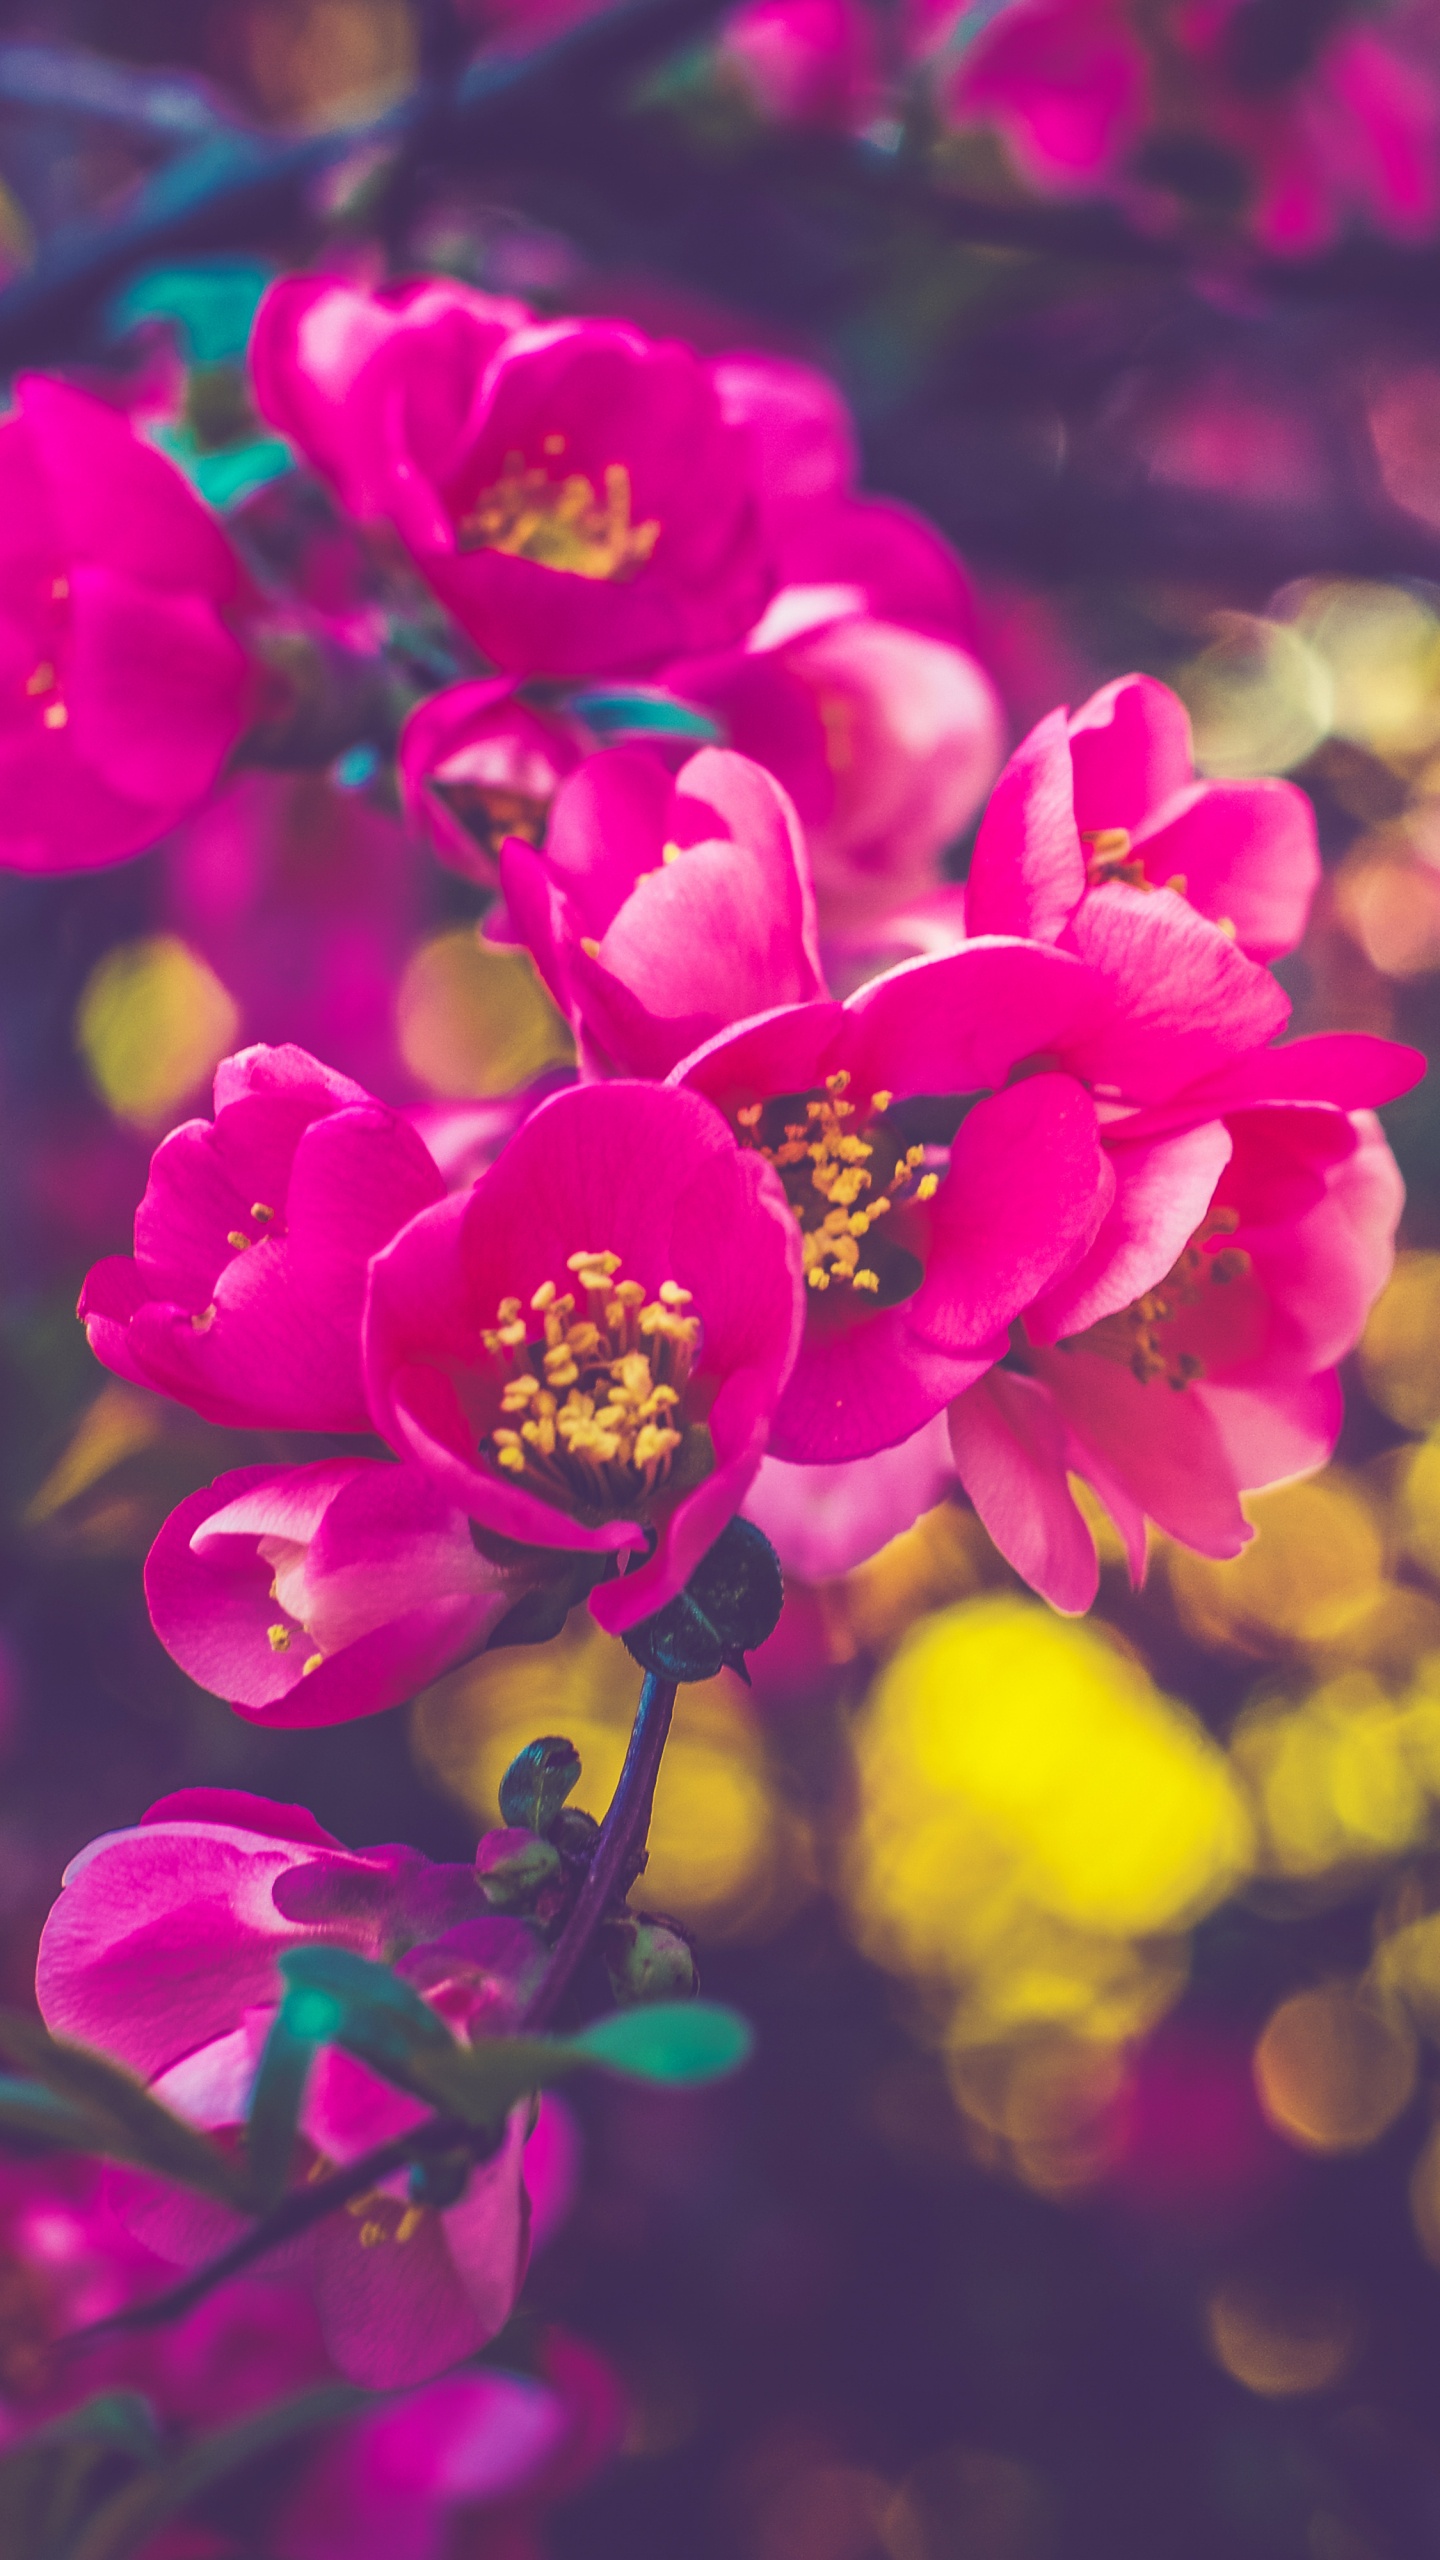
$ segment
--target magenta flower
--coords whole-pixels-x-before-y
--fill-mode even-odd
[[[709,657],[678,662],[664,673],[669,689],[717,715],[732,746],[768,768],[791,798],[803,824],[822,930],[866,925],[939,886],[941,854],[969,823],[994,778],[1003,750],[1003,716],[991,681],[975,657],[953,640],[864,613],[835,608],[831,590],[785,589],[742,645]]]
[[[166,1521],[146,1561],[146,1596],[157,1633],[184,1671],[255,1721],[282,1727],[323,1725],[382,1710],[409,1698],[454,1662],[479,1649],[531,1584],[518,1569],[505,1570],[478,1554],[467,1521],[416,1468],[347,1456],[298,1467],[240,1469],[186,1499]]]
[[[590,757],[557,796],[543,854],[514,839],[502,851],[501,876],[511,928],[527,946],[596,1070],[663,1076],[678,1060],[738,1019],[778,1003],[801,1002],[822,992],[809,873],[796,816],[785,794],[759,764],[725,750],[703,749],[672,779],[655,756],[619,747]]]
[[[397,1965],[461,2036],[510,2030],[544,1963],[540,1938],[524,1923],[488,1913],[473,1868],[436,1866],[404,1846],[350,1852],[303,1810],[228,1791],[194,1790],[161,1800],[135,1829],[101,1837],[72,1862],[41,1939],[36,1990],[46,2024],[127,2064],[188,2120],[218,2131],[238,2127],[281,1986],[274,1961],[283,1948],[318,1938]],[[343,2372],[377,2389],[426,2379],[485,2343],[507,2319],[525,2269],[529,2210],[523,2167],[530,2111],[516,2109],[500,2152],[476,2168],[460,2201],[441,2209],[387,2189],[315,2226],[289,2257],[311,2286],[328,2349]],[[313,2071],[301,2128],[320,2159],[344,2164],[424,2118],[427,2109],[339,2050],[324,2048]],[[186,2263],[224,2245],[237,2226],[225,2209],[118,2171],[111,2187],[128,2223],[160,2255]]]
[[[331,484],[346,511],[365,522],[387,516],[392,476],[414,447],[423,455],[446,455],[461,449],[478,379],[508,335],[531,319],[526,305],[482,294],[448,278],[418,279],[363,293],[336,279],[298,274],[281,278],[268,289],[256,315],[249,353],[259,410]]]
[[[96,1356],[119,1374],[172,1396],[214,1422],[343,1432],[370,1428],[360,1368],[360,1319],[369,1257],[418,1211],[443,1195],[443,1179],[418,1137],[400,1116],[298,1049],[260,1047],[222,1062],[214,1081],[215,1119],[183,1123],[157,1149],[135,1223],[135,1255],[104,1260],[88,1274],[79,1309]]]
[[[1020,1062],[1081,1047],[1106,1008],[1097,976],[1058,953],[1014,942],[983,946],[890,972],[843,1006],[832,1001],[779,1009],[723,1035],[676,1068],[673,1081],[711,1095],[747,1145],[779,1173],[802,1246],[807,1317],[801,1353],[775,1416],[773,1455],[819,1465],[867,1455],[907,1439],[1002,1354],[1013,1317],[1085,1251],[1109,1203],[1110,1183],[1092,1098],[1075,1074],[1042,1070],[1006,1084]]]
[[[861,126],[880,102],[875,26],[861,0],[749,0],[726,20],[721,37],[721,59],[739,70],[763,112],[780,122],[852,130]]]
[[[442,861],[488,888],[498,883],[500,849],[508,836],[533,844],[541,843],[555,792],[581,761],[590,742],[575,724],[517,701],[511,678],[459,683],[423,700],[409,717],[401,735],[396,763],[401,791],[413,827],[428,838]]]
[[[1125,1538],[1133,1579],[1144,1576],[1146,1519],[1204,1555],[1234,1556],[1251,1535],[1238,1496],[1324,1463],[1342,1418],[1336,1364],[1354,1344],[1389,1270],[1403,1188],[1391,1154],[1370,1111],[1342,1105],[1392,1100],[1424,1070],[1417,1052],[1359,1037],[1303,1041],[1249,1062],[1162,1110],[1113,1122],[1105,1142],[1116,1180],[1114,1203],[1086,1258],[1026,1314],[1009,1359],[951,1406],[950,1431],[958,1475],[1000,1551],[1058,1608],[1082,1611],[1095,1596],[1097,1569],[1093,1541],[1068,1488],[1068,1472],[1091,1484]]]
[[[988,121],[998,129],[1020,173],[1034,185],[1059,192],[1088,192],[1106,180],[1140,137],[1149,107],[1149,67],[1122,0],[1013,0],[1005,8],[983,11],[957,10],[946,0],[938,7],[921,4],[916,32],[922,50],[936,52],[945,104],[954,122]]]
[[[1118,882],[1140,892],[1169,890],[1230,932],[1252,959],[1271,960],[1295,946],[1303,932],[1320,869],[1312,804],[1298,787],[1284,780],[1203,781],[1193,774],[1188,715],[1176,696],[1153,679],[1133,674],[1109,684],[1073,714],[1048,714],[1016,751],[998,782],[978,835],[964,898],[969,932],[1021,934],[1074,949],[1087,948],[1099,905]]]
[[[490,1538],[625,1563],[636,1550],[644,1560],[592,1592],[590,1608],[607,1630],[620,1633],[673,1598],[739,1506],[766,1446],[773,1412],[794,1361],[800,1326],[800,1240],[778,1177],[698,1094],[623,1082],[572,1089],[544,1102],[470,1191],[422,1212],[373,1262],[364,1348],[375,1423]]]
[[[722,644],[752,622],[774,582],[763,548],[748,438],[725,420],[710,369],[685,345],[654,342],[622,321],[574,320],[529,324],[513,306],[485,305],[493,320],[476,318],[476,298],[457,287],[396,288],[383,306],[327,279],[288,279],[270,291],[257,317],[253,354],[260,406],[359,511],[392,522],[424,575],[479,646],[502,668],[555,677],[653,666],[667,656]]]
[[[242,600],[243,572],[223,533],[176,469],[105,403],[55,380],[27,375],[0,432],[0,863],[29,873],[86,869],[119,861],[149,845],[205,798],[245,727],[252,708],[253,669],[228,620]]]

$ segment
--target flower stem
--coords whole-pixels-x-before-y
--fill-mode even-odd
[[[638,1869],[649,1828],[655,1784],[675,1705],[677,1682],[646,1673],[622,1772],[587,1872],[544,1977],[522,2017],[519,2032],[531,2032],[548,2024],[568,1991],[601,1923],[628,1887]]]

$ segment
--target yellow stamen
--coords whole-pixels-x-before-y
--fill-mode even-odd
[[[546,1282],[534,1293],[531,1312],[541,1318],[543,1339],[526,1341],[524,1325],[509,1316],[516,1300],[501,1301],[498,1324],[481,1336],[487,1349],[506,1366],[498,1421],[481,1445],[499,1469],[550,1499],[612,1513],[629,1509],[663,1482],[685,1437],[680,1410],[701,1331],[698,1319],[681,1311],[692,1304],[691,1292],[666,1280],[651,1301],[640,1283],[619,1277],[619,1256],[588,1248],[570,1255],[567,1265],[585,1293],[586,1312],[577,1316],[575,1297]]]
[[[1250,1257],[1243,1249],[1229,1245],[1214,1253],[1205,1249],[1214,1237],[1233,1234],[1239,1223],[1238,1213],[1228,1205],[1211,1210],[1181,1252],[1168,1275],[1129,1306],[1069,1339],[1063,1348],[1089,1350],[1125,1366],[1142,1386],[1162,1377],[1178,1392],[1204,1375],[1204,1363],[1195,1353],[1176,1349],[1163,1333],[1186,1310],[1202,1304],[1207,1282],[1227,1285],[1250,1268]]]
[[[51,730],[59,730],[68,724],[68,710],[63,702],[53,702],[46,707],[42,714],[42,725]]]
[[[278,1623],[270,1626],[267,1630],[268,1641],[273,1651],[279,1653],[289,1651],[292,1641],[292,1632],[286,1625]]]
[[[891,1213],[896,1201],[929,1201],[938,1189],[940,1174],[922,1171],[926,1149],[915,1144],[896,1161],[888,1190],[872,1198],[878,1124],[895,1099],[890,1091],[875,1091],[864,1131],[845,1127],[857,1108],[847,1097],[850,1076],[842,1070],[828,1078],[822,1095],[806,1098],[804,1119],[786,1122],[778,1144],[766,1144],[759,1136],[765,1105],[742,1106],[734,1115],[740,1134],[779,1170],[803,1233],[803,1268],[808,1288],[820,1294],[837,1284],[874,1294],[880,1289],[880,1274],[861,1260],[860,1245],[879,1219]]]
[[[649,562],[662,531],[658,518],[631,524],[632,489],[628,468],[612,463],[603,472],[603,499],[587,476],[575,472],[556,482],[543,466],[527,467],[522,452],[508,453],[501,478],[480,494],[458,528],[462,549],[486,548],[596,581],[619,581],[632,577]],[[548,438],[543,448],[553,459],[563,448],[563,442]]]
[[[302,1676],[309,1676],[322,1665],[324,1658],[323,1654],[317,1651],[306,1660],[302,1667]]]

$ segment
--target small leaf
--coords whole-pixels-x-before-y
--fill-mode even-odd
[[[266,2212],[285,2193],[292,2167],[300,2113],[316,2048],[314,2040],[295,2031],[289,2011],[291,2002],[314,1996],[305,1992],[292,1992],[277,2011],[268,2034],[252,2091],[246,2131],[246,2156],[250,2175],[251,2203],[257,2211]]]
[[[277,1960],[288,1985],[281,2011],[296,2042],[339,2045],[400,2085],[428,2095],[431,2082],[418,2068],[423,2057],[445,2056],[456,2051],[455,2040],[441,2018],[391,1968],[339,1947],[311,1944],[285,1950]]]
[[[39,2021],[0,2010],[0,2050],[91,2122],[94,2134],[88,2147],[105,2156],[124,2159],[227,2203],[242,2204],[245,2184],[242,2168],[211,2141],[158,2103],[130,2073],[88,2048],[53,2038]]]
[[[724,734],[713,716],[655,686],[589,687],[570,696],[568,706],[606,745],[629,738],[672,738],[698,745],[720,743]]]
[[[673,2086],[701,2085],[735,2069],[748,2058],[753,2041],[749,2027],[737,2013],[713,2004],[696,2001],[642,2006],[605,2016],[568,2041],[571,2053],[607,2069]]]
[[[579,1779],[582,1762],[572,1743],[563,1737],[549,1736],[532,1741],[508,1766],[499,1788],[499,1808],[506,1827],[521,1828],[543,1835],[547,1834]]]
[[[729,1666],[748,1681],[744,1655],[764,1642],[778,1622],[783,1601],[783,1585],[778,1559],[766,1536],[751,1522],[736,1516],[702,1558],[679,1595],[658,1612],[627,1630],[623,1639],[633,1658],[652,1675],[678,1681],[703,1681]]]

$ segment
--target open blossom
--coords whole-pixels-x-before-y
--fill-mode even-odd
[[[454,685],[424,699],[406,721],[397,753],[398,778],[410,821],[450,866],[489,888],[498,884],[500,851],[507,837],[540,844],[557,790],[586,754],[589,740],[574,722],[516,700],[513,680],[491,678]]]
[[[358,1352],[368,1260],[415,1212],[443,1196],[443,1179],[420,1139],[399,1115],[298,1049],[257,1047],[222,1062],[215,1075],[215,1120],[186,1122],[160,1143],[135,1221],[135,1257],[111,1257],[91,1269],[79,1304],[92,1349],[116,1373],[169,1394],[216,1423],[343,1431],[370,1428]]]
[[[1354,1344],[1389,1270],[1403,1186],[1370,1106],[1396,1098],[1424,1071],[1417,1051],[1359,1035],[1324,1035],[1252,1057],[1159,1109],[1116,1118],[1106,1135],[1117,1184],[1113,1208],[1086,1261],[1023,1318],[1008,1362],[950,1410],[951,1441],[960,1477],[1001,1551],[1060,1607],[1085,1608],[1095,1589],[1094,1545],[1066,1486],[1067,1469],[1088,1480],[1124,1535],[1135,1579],[1144,1573],[1146,1518],[1204,1554],[1235,1555],[1250,1534],[1238,1496],[1323,1463],[1333,1447],[1342,1412],[1335,1365]]]
[[[1106,181],[1140,138],[1149,108],[1150,77],[1147,59],[1123,0],[1015,0],[1003,9],[976,11],[954,7],[954,0],[920,0],[913,13],[914,41],[921,52],[934,56],[945,108],[957,124],[980,120],[995,124],[1022,175],[1040,188],[1083,193]]]
[[[1119,881],[1144,890],[1172,889],[1202,915],[1232,931],[1241,949],[1257,960],[1273,960],[1300,941],[1320,871],[1312,805],[1305,793],[1284,779],[1204,780],[1194,776],[1188,715],[1176,695],[1152,679],[1132,674],[1109,684],[1071,715],[1053,712],[1025,740],[1001,775],[981,826],[965,891],[966,925],[971,933],[1018,933],[1066,944],[1096,891]]]
[[[318,1938],[395,1964],[463,2037],[511,2029],[545,1961],[539,1936],[523,1922],[489,1912],[474,1867],[435,1865],[405,1846],[350,1852],[302,1809],[225,1791],[195,1790],[160,1801],[135,1829],[101,1837],[72,1862],[41,1939],[36,1992],[48,2026],[124,2062],[188,2120],[215,2130],[239,2126],[281,1985],[275,1959],[285,1948]],[[518,2107],[495,2156],[476,2165],[462,2197],[443,2208],[388,2186],[316,2225],[293,2253],[312,2291],[329,2352],[344,2372],[376,2389],[422,2380],[486,2343],[507,2320],[525,2270],[530,2212],[524,2172],[530,2111]],[[317,2158],[342,2165],[425,2118],[426,2108],[335,2047],[322,2049],[312,2072],[301,2127]],[[113,2172],[112,2189],[128,2223],[160,2254],[186,2263],[224,2245],[237,2226],[226,2210],[131,2173]]]
[[[663,672],[669,689],[717,716],[732,747],[764,764],[785,787],[803,824],[822,929],[866,921],[923,895],[940,884],[940,856],[970,822],[997,770],[1003,749],[1002,713],[993,687],[980,662],[953,638],[857,609],[851,588],[785,588],[742,644],[708,657],[681,661]]]
[[[503,849],[501,871],[510,928],[527,944],[557,1003],[569,1017],[585,1054],[602,1070],[663,1076],[678,1060],[734,1021],[779,1003],[803,1001],[822,992],[810,880],[797,820],[787,798],[761,766],[726,750],[702,749],[673,780],[654,756],[619,747],[590,757],[556,798],[543,854],[515,839]]]
[[[252,353],[259,405],[358,511],[393,524],[420,570],[479,646],[502,668],[552,676],[643,669],[681,651],[719,645],[753,621],[773,584],[760,527],[749,439],[725,419],[710,368],[685,345],[652,341],[626,322],[582,319],[534,323],[514,306],[489,304],[455,285],[392,289],[383,304],[327,278],[289,278],[270,290],[257,317]]]
[[[239,562],[221,530],[179,472],[107,404],[56,380],[26,375],[17,386],[17,406],[0,424],[0,862],[30,873],[87,869],[116,862],[150,845],[205,799],[251,716],[252,666],[230,622],[245,585]]]
[[[563,1092],[539,1107],[473,1188],[421,1213],[375,1261],[366,1317],[365,1352],[373,1414],[387,1438],[490,1538],[629,1566],[591,1593],[591,1611],[613,1633],[656,1611],[677,1593],[737,1509],[758,1466],[796,1350],[801,1320],[800,1242],[778,1177],[699,1095],[622,1081]]]
[[[478,1553],[467,1520],[416,1467],[346,1456],[306,1466],[238,1469],[184,1501],[165,1523],[146,1562],[146,1596],[157,1634],[188,1674],[253,1719],[273,1727],[315,1726],[382,1710],[410,1698],[456,1661],[481,1648],[531,1584],[518,1567],[505,1568]]]

